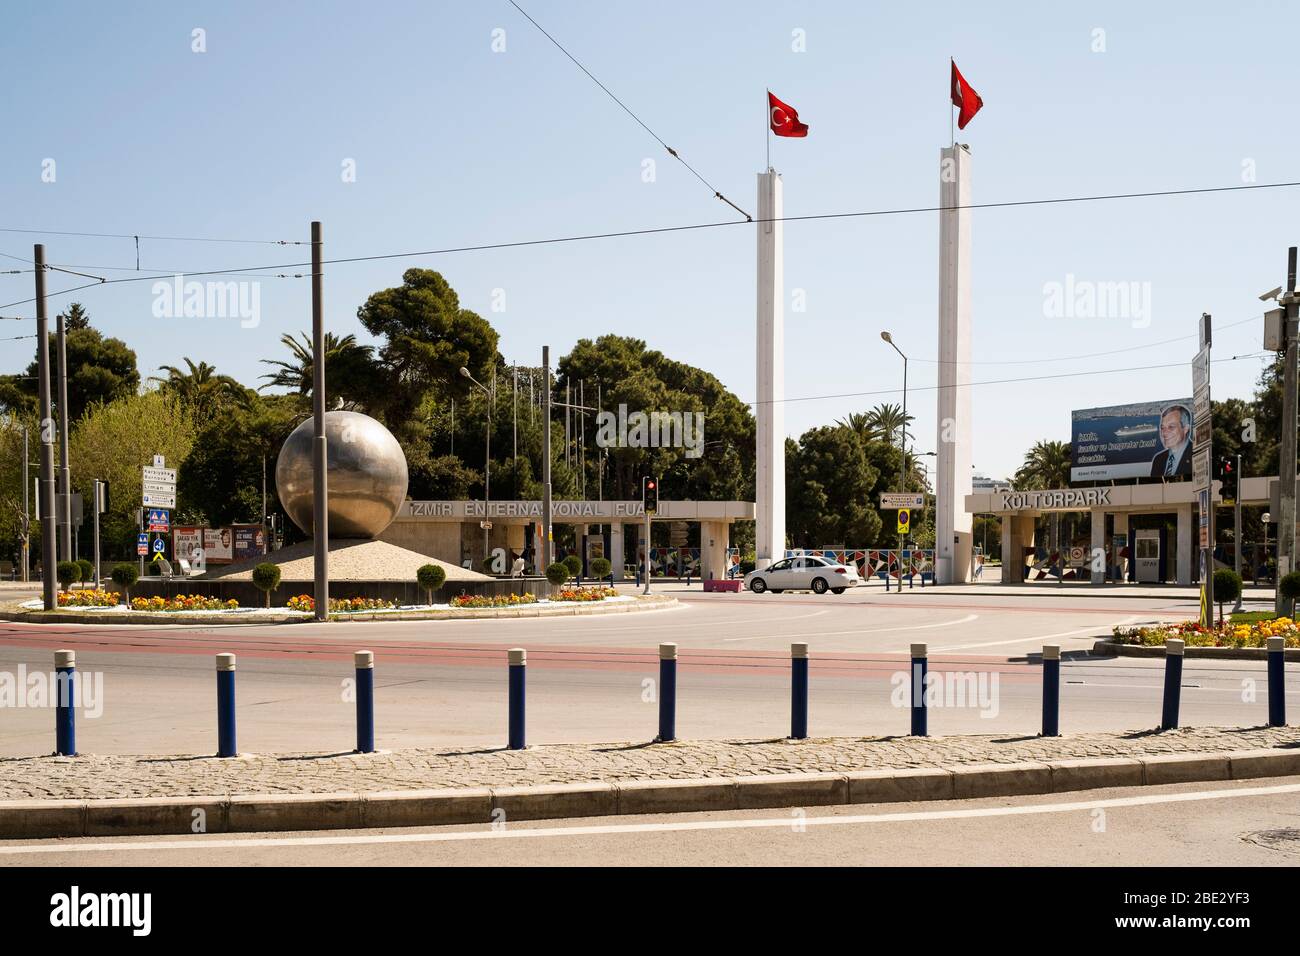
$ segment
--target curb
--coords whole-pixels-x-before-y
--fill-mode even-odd
[[[549,605],[494,609],[490,608],[438,611],[331,613],[329,621],[444,620],[512,618],[589,615],[663,610],[678,605],[678,599],[669,595],[636,596],[635,601],[606,605],[583,605],[576,602],[571,606],[554,607]],[[52,612],[40,611],[0,611],[0,621],[41,624],[152,625],[228,625],[233,626],[299,624],[317,623],[312,616],[271,615],[254,618],[233,618],[227,615],[187,615],[183,617],[167,612],[128,612],[109,615],[57,610]]]
[[[278,794],[90,800],[28,800],[0,802],[0,839],[17,839],[322,830],[481,824],[504,821],[944,800],[1059,793],[1091,789],[1253,779],[1264,777],[1300,775],[1300,750],[1260,749],[1216,752],[943,767],[666,780],[653,780],[353,793]]]
[[[1162,658],[1166,655],[1164,646],[1135,645],[1119,643],[1114,637],[1096,639],[1091,652],[1093,655],[1111,657],[1117,656],[1151,658]],[[1268,653],[1266,648],[1250,648],[1185,646],[1184,657],[1225,660],[1246,659],[1266,661]],[[1300,661],[1300,648],[1285,648],[1284,659],[1288,661]]]

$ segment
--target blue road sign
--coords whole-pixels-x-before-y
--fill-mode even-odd
[[[149,535],[146,533],[139,533],[137,540],[137,550],[140,555],[147,553],[149,540]]]
[[[153,542],[153,550],[157,553],[163,553],[166,547],[165,540],[160,537]]]

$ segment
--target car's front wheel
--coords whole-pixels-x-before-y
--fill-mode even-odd
[[[762,578],[756,578],[751,581],[749,587],[752,593],[757,593],[761,594],[767,590],[767,586],[765,582]]]
[[[812,585],[812,589],[815,594],[821,595],[827,592],[828,588],[827,582],[819,577],[813,580]]]

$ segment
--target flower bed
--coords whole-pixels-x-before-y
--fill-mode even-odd
[[[450,600],[450,606],[457,608],[491,608],[508,607],[536,603],[538,599],[531,593],[517,594],[491,596],[483,595],[467,595],[463,594],[455,596]]]
[[[81,591],[62,591],[57,594],[58,607],[113,607],[119,603],[119,593],[101,590]]]
[[[1118,626],[1113,629],[1114,636],[1123,644],[1150,646],[1162,646],[1168,638],[1182,639],[1188,647],[1266,648],[1268,637],[1284,637],[1286,647],[1300,647],[1300,627],[1294,621],[1284,616],[1269,620],[1235,624],[1227,622],[1208,628],[1195,621],[1138,626]]]
[[[178,595],[169,599],[159,596],[133,598],[130,603],[131,609],[139,611],[210,611],[236,609],[240,605],[233,599],[223,601],[217,598],[198,595]]]
[[[329,611],[343,613],[376,610],[393,609],[396,605],[390,600],[357,597],[355,598],[331,598],[329,602]],[[289,610],[305,612],[314,612],[315,608],[314,596],[303,594],[291,598],[286,602],[286,606]]]
[[[598,601],[617,596],[617,591],[611,587],[597,587],[564,587],[552,595],[551,600],[556,601],[587,602]]]

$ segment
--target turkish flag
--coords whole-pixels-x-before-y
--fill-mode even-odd
[[[783,102],[768,91],[770,128],[777,136],[788,137],[807,137],[809,127],[799,121],[798,114],[794,108]]]
[[[982,99],[969,85],[956,66],[955,61],[951,61],[951,103],[960,109],[957,125],[958,129],[963,129],[983,105]]]

